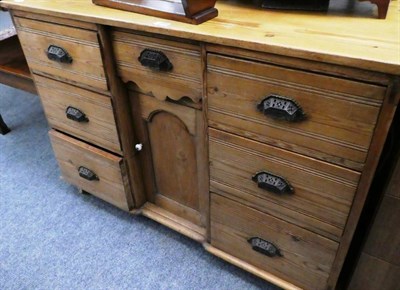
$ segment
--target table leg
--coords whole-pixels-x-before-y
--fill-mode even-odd
[[[0,134],[4,135],[10,132],[11,131],[5,123],[0,113]]]

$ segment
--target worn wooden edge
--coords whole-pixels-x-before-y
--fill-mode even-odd
[[[138,143],[136,139],[136,135],[133,128],[133,122],[131,113],[128,93],[122,81],[118,78],[114,55],[109,32],[106,27],[98,25],[98,34],[104,65],[106,76],[111,94],[111,97],[117,129],[124,157],[125,169],[126,172],[129,177],[131,192],[127,193],[127,198],[129,202],[133,203],[135,207],[139,207],[144,204],[145,200],[142,178],[142,176],[135,149],[135,144]]]
[[[188,221],[201,227],[203,226],[201,212],[199,214],[199,211],[184,205],[176,201],[161,194],[155,194],[154,199],[154,204],[163,209],[169,212],[178,216],[179,216],[179,210],[183,211],[185,215],[180,217],[184,218],[183,217]]]
[[[231,255],[226,253],[227,252],[222,251],[208,243],[204,243],[203,246],[205,250],[214,255],[238,267],[259,277],[275,285],[284,289],[291,290],[300,290],[302,289],[268,272],[261,270],[258,268]]]
[[[52,138],[56,138],[74,146],[81,148],[85,150],[91,150],[93,154],[100,155],[104,158],[121,165],[122,157],[108,151],[106,151],[98,147],[81,140],[74,137],[61,131],[51,128],[48,133],[51,139]]]
[[[329,289],[335,289],[342,268],[354,234],[363,209],[364,204],[368,195],[370,186],[374,177],[379,161],[380,159],[376,157],[381,155],[386,139],[388,133],[390,129],[391,123],[397,108],[400,93],[400,89],[397,80],[387,87],[387,93],[375,128],[374,135],[366,161],[365,169],[362,173],[359,184],[353,202],[339,247],[333,264],[331,273],[328,279],[328,285]]]
[[[77,21],[72,19],[62,18],[52,16],[44,15],[33,14],[28,12],[16,10],[14,12],[13,10],[13,15],[19,17],[46,22],[65,25],[68,26],[78,28],[83,28],[88,30],[97,31],[97,29],[96,24],[87,22]]]
[[[4,84],[5,85],[31,93],[36,95],[37,91],[34,83],[32,79],[13,75],[3,71],[2,72],[0,68],[0,83]]]
[[[210,241],[211,237],[210,216],[210,178],[209,167],[208,124],[207,112],[208,110],[207,87],[207,53],[204,44],[201,44],[201,55],[202,77],[202,81],[203,85],[202,90],[202,111],[196,111],[196,118],[197,132],[199,146],[197,146],[197,156],[201,156],[197,163],[198,165],[197,169],[198,173],[199,192],[201,196],[200,203],[200,210],[202,217],[202,222],[206,229],[206,240]]]
[[[368,70],[396,75],[400,75],[400,63],[377,61],[373,59],[365,59],[343,55],[333,54],[322,51],[312,51],[296,47],[288,47],[281,45],[263,43],[254,41],[234,39],[234,38],[209,35],[203,32],[199,33],[185,31],[179,28],[175,29],[168,25],[169,20],[164,20],[166,23],[165,27],[152,23],[146,23],[134,22],[135,18],[133,15],[131,22],[125,22],[107,18],[84,14],[83,10],[82,12],[73,14],[74,19],[80,21],[143,31],[151,33],[155,33],[190,39],[203,42],[248,49],[255,51],[263,52],[309,60],[314,60],[317,54],[319,60],[326,63],[340,65]],[[50,8],[45,10],[33,6],[25,5],[20,3],[0,2],[0,7],[33,13],[42,14],[64,18],[71,18],[71,14],[67,12]]]
[[[230,57],[234,56],[249,60],[266,63],[299,70],[333,76],[348,79],[383,85],[388,85],[392,79],[392,76],[387,74],[371,71],[364,70],[357,68],[340,65],[328,64],[322,62],[278,55],[269,53],[237,48],[229,46],[225,46],[214,44],[206,44],[206,51],[209,53],[214,53]]]
[[[146,126],[146,121],[142,119],[142,108],[140,104],[140,95],[141,94],[129,89],[129,83],[125,84],[128,88],[128,93],[132,115],[133,121],[136,126],[135,126],[137,137],[140,141],[143,146],[142,150],[138,156],[141,167],[143,182],[144,193],[146,201],[150,202],[155,203],[155,199],[153,193],[156,192],[156,188],[155,181],[153,177],[154,170],[151,155],[151,145],[149,139],[148,132]]]
[[[192,239],[200,243],[205,242],[205,229],[196,225],[165,210],[151,203],[147,202],[140,209],[137,213],[147,217],[151,219]]]
[[[120,163],[120,167],[122,180],[125,191],[126,201],[127,207],[127,211],[131,211],[135,206],[135,203],[133,198],[132,197],[132,191],[131,184],[129,178],[129,173],[127,169],[127,161],[126,163],[123,159]]]

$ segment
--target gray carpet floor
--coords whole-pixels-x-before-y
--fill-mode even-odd
[[[60,173],[53,155],[47,132],[48,128],[38,97],[24,92],[0,85],[0,112],[12,131],[4,136],[0,135],[0,290],[41,289],[116,289],[278,289],[264,281],[209,254],[197,243],[175,232],[144,217],[134,217],[94,197],[79,194],[76,188],[67,184],[59,178]]]

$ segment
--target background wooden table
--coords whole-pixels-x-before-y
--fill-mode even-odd
[[[0,12],[0,83],[36,94],[36,89],[34,84],[27,64],[15,30],[8,13],[6,12]],[[0,134],[5,134],[10,131],[0,114]],[[7,108],[1,108],[2,111]]]

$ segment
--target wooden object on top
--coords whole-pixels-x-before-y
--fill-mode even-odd
[[[92,0],[93,4],[134,12],[183,22],[194,24],[199,24],[218,16],[218,10],[214,8],[216,0],[204,0],[200,1],[196,0],[141,0]]]
[[[275,11],[256,9],[250,1],[220,0],[215,4],[219,12],[218,17],[199,25],[190,25],[174,21],[165,20],[115,9],[111,10],[94,4],[89,0],[77,0],[65,1],[59,0],[47,1],[26,0],[22,2],[17,2],[10,0],[1,0],[0,5],[6,8],[15,8],[20,15],[24,11],[45,15],[61,17],[105,25],[131,29],[206,42],[212,44],[218,44],[235,47],[309,60],[392,74],[400,75],[400,57],[399,53],[400,43],[400,12],[397,8],[398,1],[391,1],[386,20],[378,21],[371,17],[371,7],[365,7],[358,2],[353,12],[340,8],[345,4],[340,1],[334,1],[328,13]]]
[[[329,0],[304,0],[300,1],[294,0],[264,0],[262,6],[263,8],[270,9],[296,10],[321,11],[327,11],[329,7]],[[378,11],[378,19],[385,19],[387,14],[388,8],[391,0],[358,0],[361,1],[368,1],[372,3],[377,5]]]
[[[378,9],[378,18],[381,19],[385,19],[387,15],[388,8],[391,0],[359,0],[362,1],[369,1],[372,3],[377,5]]]

